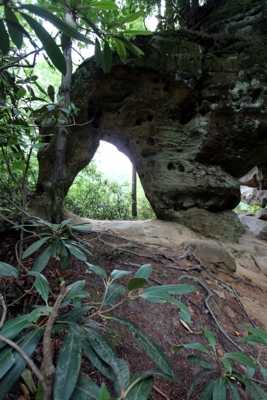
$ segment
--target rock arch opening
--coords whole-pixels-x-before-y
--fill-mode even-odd
[[[131,161],[125,154],[118,150],[116,146],[108,142],[100,140],[98,148],[88,165],[78,173],[68,192],[65,203],[67,209],[72,212],[80,216],[93,219],[110,220],[148,219],[155,216],[151,207],[146,197],[139,178],[137,177],[135,187],[135,197],[133,197],[133,169]],[[137,205],[137,215],[133,213],[132,204],[134,200]]]

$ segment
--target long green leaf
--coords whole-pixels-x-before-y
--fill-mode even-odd
[[[41,296],[45,302],[47,302],[49,291],[49,284],[45,276],[38,272],[29,272],[30,275],[36,276],[36,281],[34,282],[34,286]]]
[[[206,338],[212,347],[212,348],[215,353],[216,340],[212,332],[207,330],[203,329],[203,332]]]
[[[115,380],[115,376],[112,369],[109,364],[103,361],[103,359],[96,353],[94,349],[91,345],[87,337],[84,339],[82,335],[78,337],[80,341],[81,339],[81,344],[84,351],[87,356],[93,365],[99,370],[101,374],[114,381]],[[90,329],[86,335],[90,334],[91,330]]]
[[[202,367],[210,369],[214,368],[213,367],[211,363],[201,357],[192,355],[191,355],[187,357],[187,359],[196,364],[201,366]]]
[[[215,383],[215,381],[213,380],[206,384],[204,388],[200,394],[199,399],[197,400],[212,400],[213,396],[213,390]]]
[[[126,49],[124,45],[121,41],[116,38],[114,39],[115,43],[116,50],[122,62],[124,63],[126,59],[126,53],[127,55]]]
[[[66,64],[65,59],[63,55],[58,46],[48,32],[44,29],[42,25],[34,19],[25,13],[21,13],[27,22],[34,31],[38,38],[41,42],[48,56],[55,67],[64,75],[66,74]]]
[[[102,0],[98,1],[94,1],[90,3],[90,7],[100,10],[117,10],[118,8],[118,7],[113,1],[109,0]]]
[[[198,384],[203,377],[207,375],[210,375],[213,371],[212,369],[208,368],[209,369],[204,369],[200,371],[200,372],[195,375],[194,380],[187,395],[187,399],[189,399],[191,395],[192,395],[196,388],[197,388]]]
[[[144,13],[144,11],[142,10],[136,12],[121,18],[120,19],[119,21],[122,25],[123,24],[135,21],[137,19],[143,15]]]
[[[134,54],[139,57],[142,55],[144,55],[143,51],[136,46],[134,44],[130,42],[126,39],[121,36],[114,35],[113,38],[118,40],[122,42],[126,48],[127,48]]]
[[[152,296],[153,295],[157,296],[164,295],[176,294],[181,295],[186,294],[192,292],[196,290],[196,287],[191,285],[181,284],[177,284],[173,285],[169,285],[155,286],[148,288],[143,291],[142,297],[145,298],[148,296]]]
[[[246,388],[251,394],[255,400],[267,400],[267,393],[258,385],[252,381],[239,374],[235,373],[232,374],[238,379],[238,380],[244,384]]]
[[[191,322],[191,315],[189,310],[187,306],[185,305],[180,301],[163,292],[158,292],[157,290],[153,291],[144,295],[145,290],[141,295],[141,297],[142,297],[149,301],[158,303],[169,302],[175,305],[176,307],[180,308],[179,315],[186,323],[190,324]]]
[[[245,356],[243,354],[239,353],[225,353],[223,357],[221,358],[231,359],[239,362],[245,365],[254,369],[256,368],[255,364]]]
[[[15,362],[15,360],[14,356],[12,352],[13,349],[10,347],[6,347],[0,351],[0,379],[2,379],[2,378],[12,366]]]
[[[1,36],[0,44],[0,48],[4,56],[8,54],[10,48],[9,37],[2,19],[0,19],[0,38]]]
[[[105,338],[104,336],[97,332],[93,330],[89,329],[87,329],[87,338],[89,341],[94,350],[104,362],[112,367],[112,370],[115,366],[116,369],[117,362],[117,358],[110,344]]]
[[[12,40],[18,49],[22,49],[21,48],[23,41],[23,37],[21,31],[15,28],[12,22],[15,24],[20,25],[18,20],[15,14],[11,8],[5,6],[5,17],[8,28],[9,33]]]
[[[134,277],[133,278],[129,280],[127,287],[129,292],[133,291],[134,290],[143,288],[145,285],[149,284],[148,280],[144,278]]]
[[[106,306],[112,303],[113,303],[120,298],[125,294],[125,289],[123,285],[115,283],[114,283],[110,285],[109,285],[106,296],[104,302],[104,306]]]
[[[14,352],[15,363],[4,376],[0,381],[0,400],[4,400],[6,396],[11,390],[16,383],[24,369],[26,365],[26,361],[15,351]],[[43,334],[43,329],[35,329],[26,335],[25,334],[24,340],[20,343],[20,347],[24,350],[29,357],[31,357],[41,338]]]
[[[87,262],[86,263],[90,270],[91,270],[104,279],[107,279],[107,275],[104,269],[98,266],[93,265]]]
[[[117,396],[119,397],[122,392],[124,391],[130,379],[130,370],[128,364],[126,360],[118,359],[117,357],[117,363],[116,368],[114,371],[116,379],[115,378],[114,386]]]
[[[14,267],[6,263],[2,262],[0,262],[0,276],[7,276],[16,278],[18,273],[18,270]]]
[[[44,244],[50,239],[51,239],[51,236],[38,240],[39,241],[35,242],[26,249],[22,256],[22,259],[24,259],[32,254],[36,251]]]
[[[41,272],[46,266],[50,258],[53,254],[52,249],[53,251],[53,246],[52,244],[48,246],[44,249],[44,250],[37,258],[33,266],[32,271]]]
[[[60,317],[57,322],[54,326],[53,329],[53,333],[59,333],[69,328],[69,323],[73,323],[78,322],[91,307],[90,306],[86,306],[84,307],[76,307],[72,310]]]
[[[141,278],[148,279],[150,276],[152,272],[152,268],[151,264],[144,264],[138,269],[134,276],[136,278]]]
[[[69,332],[64,340],[56,366],[54,386],[53,395],[54,400],[69,400],[75,388],[78,378],[80,369],[81,361],[81,349],[80,342],[76,338],[72,332]]]
[[[71,396],[70,400],[97,400],[99,399],[100,391],[100,387],[97,386],[92,380],[81,374],[80,374],[77,381],[74,391]]]
[[[22,8],[26,9],[32,13],[41,17],[47,20],[60,30],[64,32],[67,35],[73,38],[88,44],[94,44],[94,42],[78,32],[75,28],[72,27],[62,20],[55,15],[51,13],[44,8],[34,5],[28,4],[26,5],[22,5]]]
[[[110,275],[111,279],[112,277],[112,281],[113,281],[120,278],[132,273],[131,271],[115,270],[117,269],[113,270],[111,274]]]
[[[223,364],[227,370],[231,375],[232,372],[232,366],[228,359],[223,359],[225,358],[221,357],[220,360]]]
[[[185,344],[184,347],[186,348],[195,349],[203,352],[209,354],[209,352],[205,346],[199,343],[188,343],[190,344]]]
[[[231,399],[232,400],[240,400],[240,397],[237,390],[234,385],[230,382],[228,381],[229,388]]]
[[[106,41],[105,40],[103,56],[102,61],[102,67],[105,73],[109,73],[112,67],[112,52],[110,48],[109,43]]]
[[[165,353],[161,347],[149,336],[140,328],[132,322],[123,318],[115,317],[113,319],[124,326],[133,336],[140,344],[143,348],[146,353],[157,366],[167,375],[171,378],[175,378],[173,369]]]
[[[29,323],[28,316],[26,315],[22,315],[7,321],[4,325],[0,332],[4,337],[11,340],[15,338],[21,330],[25,328]],[[4,342],[0,341],[0,349],[6,345]]]
[[[224,379],[221,378],[216,381],[213,390],[213,399],[220,400],[227,400],[227,392]]]
[[[72,255],[78,259],[82,261],[86,261],[86,257],[84,253],[82,252],[76,247],[69,243],[65,243],[65,245],[69,250]]]
[[[92,319],[88,319],[84,322],[84,326],[90,328],[94,328],[99,330],[103,330],[103,331],[113,335],[117,334],[115,333],[117,332],[112,329],[108,328],[108,327],[103,325]]]
[[[138,380],[136,383],[127,395],[126,399],[129,400],[146,400],[148,399],[153,387],[153,376],[151,376],[141,380]]]

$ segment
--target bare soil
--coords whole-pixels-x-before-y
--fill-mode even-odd
[[[172,364],[176,375],[180,383],[172,383],[156,376],[150,399],[156,400],[166,399],[177,400],[185,400],[195,374],[201,369],[187,360],[188,355],[199,352],[184,349],[172,355],[172,346],[187,343],[199,342],[208,347],[207,341],[202,333],[202,328],[212,331],[218,343],[217,351],[220,356],[227,352],[238,351],[237,345],[245,350],[256,354],[256,348],[246,346],[237,339],[248,333],[241,326],[241,324],[252,326],[252,320],[259,328],[267,330],[266,308],[265,307],[267,283],[265,271],[257,266],[253,259],[246,263],[248,256],[238,244],[226,246],[231,253],[236,255],[238,269],[234,275],[220,265],[206,265],[204,260],[200,260],[206,268],[190,254],[186,255],[182,240],[176,240],[175,246],[163,236],[160,241],[154,236],[147,241],[147,237],[125,234],[123,239],[121,231],[103,229],[78,236],[92,246],[92,256],[88,258],[88,262],[103,267],[109,275],[116,268],[135,272],[142,264],[152,264],[153,271],[150,281],[154,285],[185,283],[194,284],[198,291],[182,296],[181,300],[188,306],[191,312],[192,323],[187,328],[181,321],[176,307],[168,303],[161,304],[149,302],[141,299],[127,302],[113,311],[113,315],[130,319],[146,331],[164,349]],[[86,280],[86,289],[91,295],[91,300],[98,302],[103,292],[103,283],[99,277],[87,271],[84,263],[73,258],[69,266],[64,270],[60,269],[58,260],[51,260],[45,270],[53,294],[57,295],[62,277],[68,285],[77,280]],[[145,371],[155,367],[132,336],[124,329],[113,321],[109,322],[97,316],[95,320],[106,324],[118,332],[118,335],[108,337],[119,357],[128,361],[132,373]],[[40,304],[41,300],[32,285],[32,279],[22,270],[20,281],[16,284],[10,278],[2,278],[0,282],[0,290],[6,297],[8,304],[13,303],[16,295],[18,300],[9,310],[8,319],[31,310],[34,304]],[[19,232],[5,228],[0,233],[1,246],[0,253],[1,261],[16,265],[15,247],[19,239]],[[6,399],[30,400],[34,398],[34,394],[28,392],[24,380],[20,381]],[[105,381],[109,388],[113,387],[87,360],[85,356],[82,371],[99,385]],[[42,360],[42,351],[41,347],[36,350],[33,359],[39,367]],[[55,338],[54,347],[54,358],[56,362],[60,348],[61,340]],[[245,247],[254,240],[247,231],[242,241]],[[241,399],[251,399],[248,393],[240,389]],[[34,260],[30,258],[23,266],[30,269]],[[209,310],[204,302],[211,291],[211,296],[208,302]],[[261,253],[264,258],[266,245],[263,243]],[[199,390],[190,398],[198,400]],[[119,281],[125,285],[129,278],[125,277]],[[262,355],[267,368],[267,352]],[[239,365],[239,372],[244,372]],[[262,387],[267,391],[267,385]],[[254,379],[260,379],[259,375]],[[51,306],[53,301],[51,296]]]

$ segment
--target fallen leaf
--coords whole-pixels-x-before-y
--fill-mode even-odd
[[[233,331],[232,334],[233,336],[237,337],[241,336],[241,333],[237,331]]]
[[[217,352],[220,357],[223,357],[224,353],[221,349],[218,349]]]
[[[193,333],[193,332],[187,324],[188,323],[184,322],[180,317],[180,321],[183,326],[191,333]]]

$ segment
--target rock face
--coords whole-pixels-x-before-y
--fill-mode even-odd
[[[72,100],[80,110],[78,124],[69,136],[66,163],[65,189],[66,193],[78,172],[91,161],[101,139],[113,144],[128,157],[135,166],[147,197],[159,219],[176,220],[179,212],[193,207],[213,212],[233,209],[240,202],[240,192],[238,179],[255,166],[267,166],[267,49],[263,33],[263,21],[261,3],[257,0],[244,1],[238,0],[233,8],[232,1],[220,1],[208,17],[204,16],[197,26],[201,32],[183,31],[167,31],[140,38],[135,42],[144,52],[146,56],[138,58],[130,54],[124,66],[114,54],[112,71],[108,74],[97,68],[93,58],[84,62],[73,75]],[[40,173],[36,190],[45,198],[50,198],[54,140],[46,148],[39,151]],[[233,11],[238,6],[243,15]],[[222,34],[216,35],[218,28]],[[214,22],[219,18],[220,24]]]

